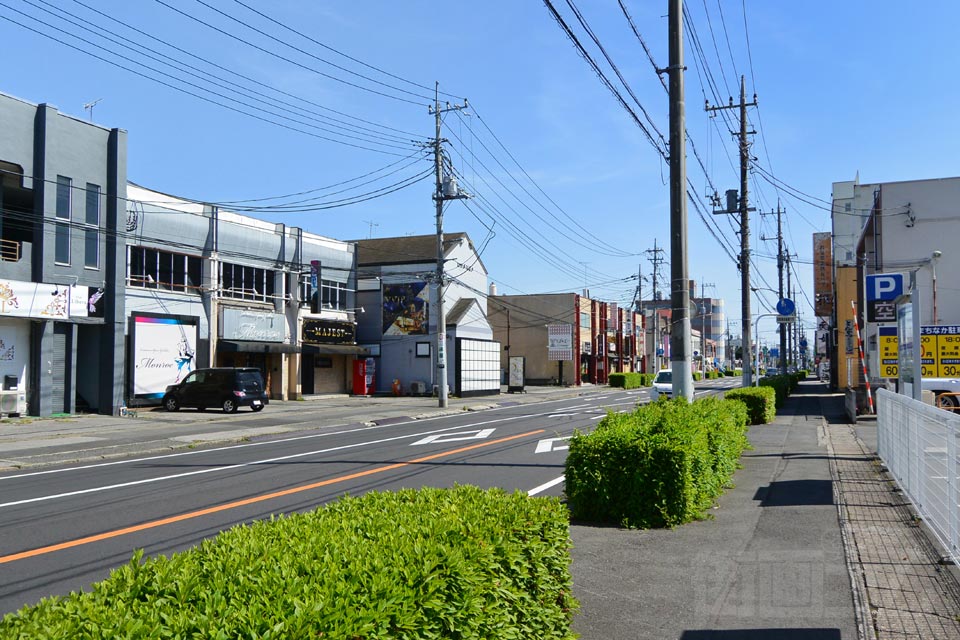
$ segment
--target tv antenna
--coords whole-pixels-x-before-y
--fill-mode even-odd
[[[103,98],[99,98],[83,105],[83,108],[88,111],[89,119],[92,123],[93,119],[93,109]]]

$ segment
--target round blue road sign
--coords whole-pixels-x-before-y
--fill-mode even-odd
[[[776,309],[779,314],[783,316],[790,316],[794,314],[796,310],[795,303],[791,299],[783,298],[778,301],[776,305]]]

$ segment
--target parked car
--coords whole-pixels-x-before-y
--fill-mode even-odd
[[[235,413],[240,406],[247,406],[256,412],[260,411],[269,403],[261,373],[257,368],[206,368],[193,371],[177,384],[168,386],[162,401],[163,407],[168,411],[176,411],[183,407],[191,407],[202,411],[208,408],[219,407],[226,413]]]
[[[673,374],[672,369],[665,369],[658,372],[653,382],[650,394],[652,400],[657,400],[661,395],[669,398],[673,398]],[[691,375],[690,384],[691,388],[693,388],[694,383]]]

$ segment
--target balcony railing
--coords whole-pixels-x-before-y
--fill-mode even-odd
[[[21,258],[21,242],[12,240],[0,239],[0,259],[7,261],[18,262]]]

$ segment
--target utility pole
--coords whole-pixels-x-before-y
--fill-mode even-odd
[[[690,403],[693,399],[692,370],[690,348],[691,330],[689,312],[690,293],[688,281],[686,168],[685,131],[685,114],[683,44],[683,0],[670,0],[668,14],[669,48],[668,71],[669,83],[669,134],[671,266],[671,367],[673,371],[673,397],[683,397]]]
[[[781,209],[779,201],[777,211],[766,213],[761,212],[761,216],[766,215],[777,215],[777,233],[778,251],[777,256],[778,278],[778,293],[779,299],[784,299],[784,268],[785,264],[784,253],[782,227],[782,214],[785,212]],[[780,363],[781,369],[787,364],[788,356],[788,331],[784,325],[779,325],[779,341]],[[761,236],[762,241],[770,238],[765,238]]]
[[[445,409],[448,405],[448,390],[446,366],[446,322],[444,306],[444,273],[443,206],[445,201],[469,197],[460,192],[452,172],[444,180],[444,169],[442,144],[445,140],[441,136],[442,114],[446,112],[467,109],[467,100],[461,105],[447,105],[442,109],[439,102],[439,82],[435,86],[435,104],[427,109],[435,118],[435,137],[433,142],[434,152],[436,185],[433,197],[436,205],[437,253],[436,280],[437,299],[436,306],[437,315],[436,360],[439,406]]]
[[[645,251],[648,254],[652,254],[651,260],[653,267],[652,295],[654,323],[653,352],[654,374],[660,370],[660,356],[657,354],[661,344],[660,338],[659,321],[659,311],[657,307],[657,303],[660,299],[658,287],[659,266],[664,260],[662,256],[664,249],[657,247],[657,242],[655,237],[654,249]]]
[[[701,282],[701,301],[699,310],[701,315],[701,379],[706,379],[706,334],[705,330],[706,318],[709,314],[712,316],[712,312],[707,309],[705,302],[705,287],[716,287],[715,283],[707,283]]]
[[[793,332],[796,322],[789,325],[781,325],[781,340],[787,340],[787,346],[789,357],[787,363],[788,366],[793,358],[795,344],[793,340]],[[791,281],[790,256],[788,253],[784,258],[786,263],[787,291],[787,297],[793,300],[793,293]]]
[[[712,107],[707,103],[705,111],[715,111],[740,107],[740,130],[739,135],[740,157],[740,194],[739,203],[741,244],[740,267],[741,273],[742,321],[743,387],[752,387],[752,348],[750,330],[752,324],[751,305],[749,219],[748,188],[749,147],[747,136],[756,132],[747,130],[747,106],[757,106],[756,94],[752,102],[747,103],[745,96],[745,78],[741,75],[740,105],[734,105],[731,97],[729,105]],[[734,213],[728,209],[725,213]]]

